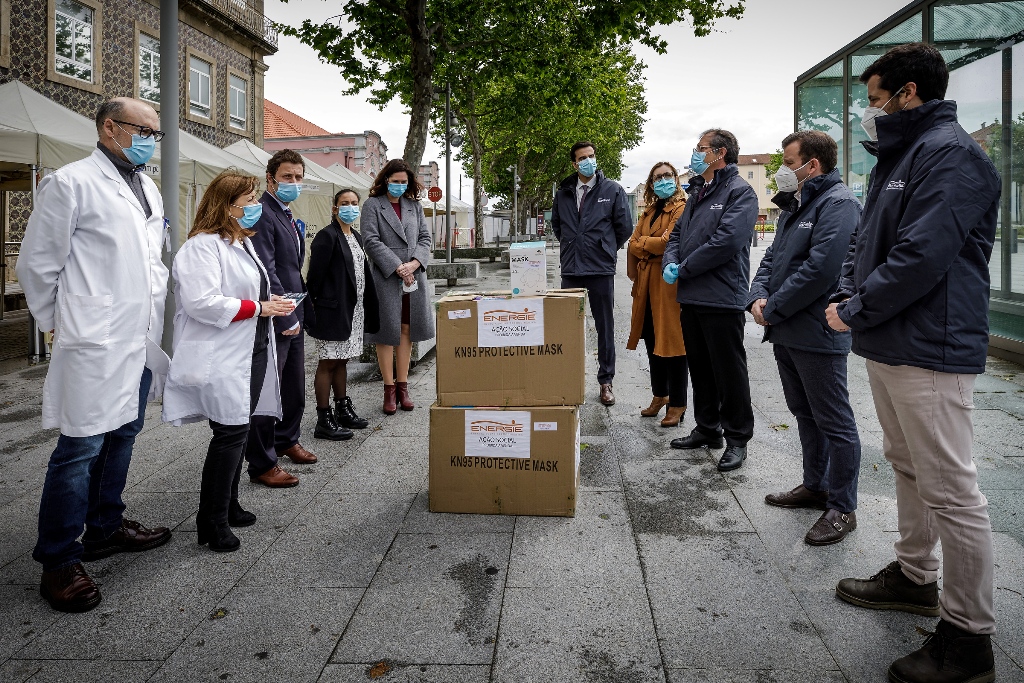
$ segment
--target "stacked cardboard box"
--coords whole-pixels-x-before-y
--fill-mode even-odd
[[[512,298],[509,293],[448,295],[437,304],[437,401],[430,414],[429,497],[431,511],[446,512],[574,516],[579,473],[579,405],[583,403],[585,356],[584,333],[586,290],[555,290],[541,296]]]

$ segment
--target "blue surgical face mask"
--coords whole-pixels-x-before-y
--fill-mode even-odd
[[[659,179],[653,185],[653,190],[658,197],[662,199],[666,199],[676,193],[677,189],[676,182],[671,179]]]
[[[243,210],[243,216],[236,219],[245,229],[252,229],[255,224],[260,220],[263,208],[261,203],[256,203],[256,204],[240,207],[232,205]]]
[[[695,149],[692,154],[690,162],[690,169],[696,174],[702,174],[710,166],[705,160],[707,153]]]
[[[392,197],[397,198],[401,197],[407,190],[408,186],[408,183],[396,183],[388,182],[388,192]]]
[[[578,172],[585,177],[591,177],[595,174],[597,167],[596,159],[588,157],[581,160],[577,163]]]
[[[133,134],[131,147],[121,148],[128,160],[136,166],[143,165],[149,161],[155,152],[156,143],[155,138],[151,135],[145,138],[137,134]]]
[[[289,203],[297,199],[301,192],[302,188],[302,183],[278,183],[277,189],[275,192],[276,197],[281,201],[285,203]]]
[[[343,223],[351,225],[358,219],[360,212],[359,206],[349,205],[345,205],[338,208],[337,213],[338,219]]]

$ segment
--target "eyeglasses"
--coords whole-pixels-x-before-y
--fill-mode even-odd
[[[699,145],[693,149],[695,150],[693,151],[702,151],[707,150],[709,151],[715,149],[714,147],[705,145]]]
[[[675,176],[672,172],[667,172],[660,175],[654,176],[653,181],[667,180],[675,180]]]
[[[111,119],[116,123],[131,126],[139,129],[139,135],[143,138],[148,138],[152,135],[156,142],[160,142],[163,138],[165,134],[163,131],[153,129],[149,127],[143,126],[129,122]]]

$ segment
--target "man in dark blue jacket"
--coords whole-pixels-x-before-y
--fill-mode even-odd
[[[597,170],[596,154],[593,142],[583,141],[572,145],[570,158],[577,172],[563,180],[555,196],[552,209],[552,229],[560,243],[561,287],[566,288],[586,288],[597,332],[600,393],[601,403],[609,406],[615,403],[612,382],[615,372],[614,322],[614,278],[617,262],[617,251],[623,247],[632,233],[633,226],[626,193],[620,185]]]
[[[985,496],[979,491],[973,456],[972,394],[976,376],[985,370],[988,335],[989,261],[993,247],[1001,182],[992,161],[957,121],[956,103],[944,100],[949,74],[940,52],[926,44],[910,44],[891,49],[863,72],[870,106],[861,124],[874,141],[864,144],[877,157],[860,226],[836,297],[825,315],[834,330],[852,329],[853,352],[865,357],[877,414],[884,434],[884,453],[895,473],[900,538],[895,545],[897,560],[868,580],[844,579],[837,586],[837,596],[855,605],[941,617],[935,634],[917,651],[892,663],[889,679],[906,683],[992,681],[995,675],[990,635],[994,632],[992,535]],[[934,548],[941,539],[943,556],[941,600],[936,583],[941,567]]]
[[[824,513],[804,537],[809,545],[826,545],[839,542],[856,527],[857,487],[860,459],[860,442],[847,388],[847,359],[851,342],[849,333],[833,331],[825,323],[825,308],[838,287],[842,265],[861,214],[861,206],[842,181],[837,167],[837,143],[822,131],[799,131],[783,139],[783,163],[775,177],[780,192],[772,200],[783,210],[777,222],[774,242],[766,251],[751,286],[747,305],[757,323],[765,327],[764,340],[772,342],[787,405],[797,420],[803,455],[803,483],[790,491],[766,496],[766,503],[780,507],[825,509]]]
[[[722,472],[742,467],[754,425],[745,352],[743,344],[746,300],[749,286],[750,248],[758,211],[758,197],[752,186],[738,176],[737,164],[739,147],[736,138],[726,130],[712,129],[703,133],[689,165],[696,174],[690,181],[689,200],[672,233],[663,258],[663,276],[670,285],[678,280],[677,300],[681,305],[681,323],[690,369],[696,427],[688,436],[671,441],[672,448],[721,448],[724,433],[726,448],[717,466]]]

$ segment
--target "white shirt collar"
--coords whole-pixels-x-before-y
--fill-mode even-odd
[[[577,173],[577,191],[579,192],[584,185],[592,189],[596,183],[596,172],[595,175],[591,177],[589,181],[585,183],[581,181]]]

